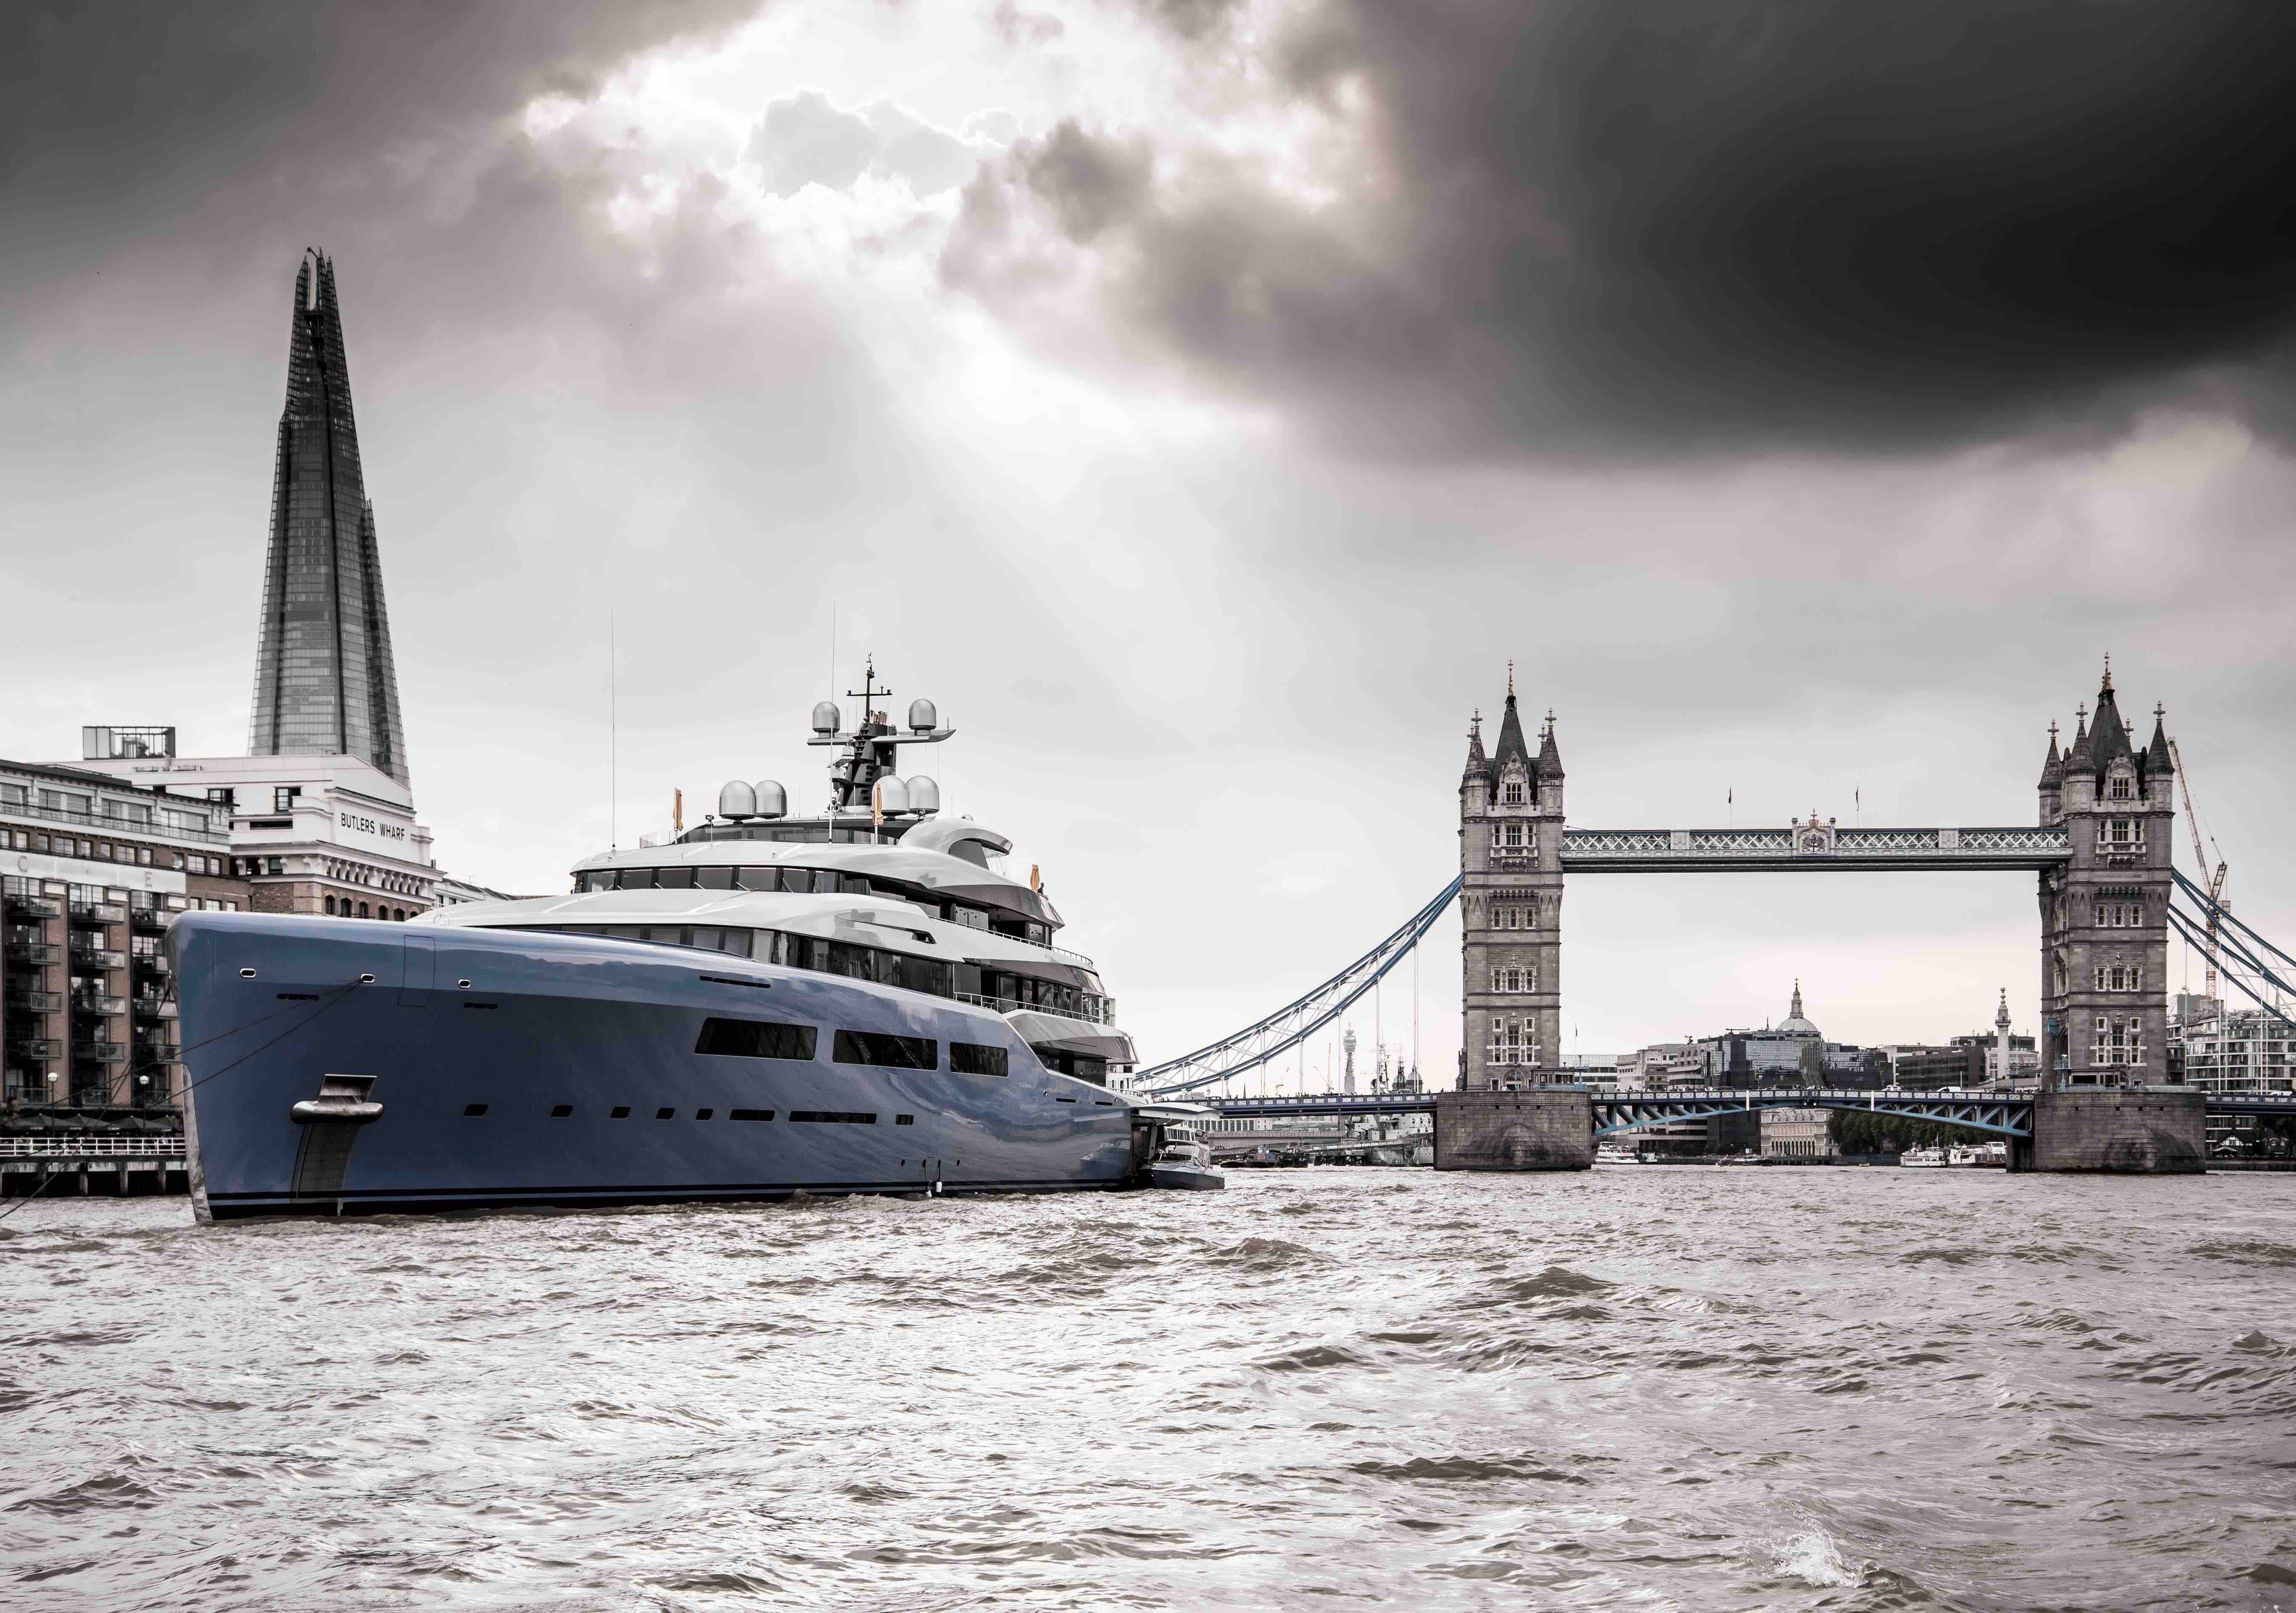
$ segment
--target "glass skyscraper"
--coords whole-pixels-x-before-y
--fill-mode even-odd
[[[274,492],[250,745],[250,755],[346,754],[368,763],[406,786],[409,780],[372,506],[365,494],[332,265],[324,255],[309,250],[297,274],[285,404],[278,428]]]

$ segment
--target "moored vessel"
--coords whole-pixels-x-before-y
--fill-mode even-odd
[[[1149,1184],[1159,1188],[1188,1191],[1218,1190],[1226,1186],[1224,1172],[1213,1163],[1210,1145],[1198,1134],[1190,1120],[1175,1117],[1161,1124],[1160,1135],[1145,1171]]]
[[[827,810],[791,819],[777,782],[727,784],[716,815],[660,844],[610,851],[578,864],[567,896],[465,904],[402,924],[302,915],[188,913],[169,928],[189,1079],[185,1117],[194,1204],[202,1218],[763,1199],[812,1193],[1076,1191],[1140,1185],[1160,1128],[1109,1079],[1137,1060],[1093,961],[1054,943],[1062,921],[1041,887],[1003,872],[1011,841],[984,824],[943,816],[934,781],[898,776],[898,748],[949,739],[931,701],[913,702],[905,731],[889,722],[870,667],[860,725],[849,736],[835,701],[816,707],[810,742],[835,751]]]

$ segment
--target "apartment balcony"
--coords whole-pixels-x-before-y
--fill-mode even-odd
[[[32,966],[52,965],[61,962],[62,949],[53,944],[17,939],[12,937],[4,942],[4,957],[11,962]]]
[[[177,1043],[139,1040],[135,1044],[135,1060],[138,1065],[147,1067],[179,1062],[181,1048]]]
[[[70,922],[75,927],[97,927],[127,922],[127,909],[108,903],[73,900],[69,904]]]
[[[160,933],[165,930],[173,915],[169,910],[157,907],[137,907],[131,909],[130,918],[135,930],[144,933]]]
[[[171,998],[139,993],[132,1001],[133,1012],[140,1019],[174,1020],[178,1017],[178,1006]]]
[[[76,965],[107,970],[121,970],[127,968],[127,955],[122,953],[84,943],[80,938],[75,937],[70,949],[72,962]]]
[[[95,1063],[107,1065],[123,1063],[127,1057],[127,1049],[123,1044],[114,1041],[76,1041],[71,1044],[71,1056],[76,1064]]]
[[[0,907],[8,918],[28,920],[51,920],[63,916],[63,906],[61,899],[35,894],[11,892],[0,900]]]
[[[64,1003],[64,994],[58,992],[27,990],[11,990],[4,996],[4,1007],[9,1015],[26,1014],[40,1014],[61,1011]]]
[[[53,1060],[62,1057],[63,1045],[60,1039],[43,1036],[20,1036],[12,1031],[4,1044],[9,1058],[29,1060]]]
[[[70,994],[70,1011],[77,1015],[112,1016],[127,1012],[127,1002],[125,997],[101,992],[76,990]]]
[[[172,972],[169,962],[162,953],[138,953],[131,954],[131,963],[138,974],[156,978],[166,978]]]

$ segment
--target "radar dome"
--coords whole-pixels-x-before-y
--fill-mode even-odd
[[[920,775],[907,780],[907,801],[910,811],[921,814],[937,813],[940,806],[939,794],[937,783],[931,777]]]
[[[770,819],[784,817],[787,813],[786,793],[780,782],[767,780],[758,782],[754,787],[757,815]]]
[[[911,729],[918,733],[930,733],[939,726],[937,708],[931,700],[920,698],[912,701],[908,714],[908,723]]]
[[[718,815],[739,821],[757,815],[756,791],[749,783],[737,780],[727,782],[721,787],[718,805]]]
[[[880,810],[887,814],[907,811],[909,805],[907,788],[904,781],[895,776],[888,774],[880,778],[874,788],[876,802]]]
[[[839,733],[841,726],[841,716],[839,706],[833,701],[825,700],[816,704],[812,717],[812,728],[816,733],[826,735]]]

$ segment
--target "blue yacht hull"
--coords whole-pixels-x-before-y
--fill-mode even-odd
[[[1066,1191],[1136,1186],[1139,1170],[1130,1107],[1102,1088],[1048,1070],[996,1013],[873,984],[684,948],[568,934],[253,914],[192,913],[169,926],[188,1089],[184,1107],[194,1204],[201,1218],[595,1206],[769,1199],[807,1193]],[[808,1058],[703,1052],[711,1020],[812,1028]],[[848,1060],[871,1035],[931,1041],[934,1068],[895,1068]],[[960,1074],[949,1068],[951,1042],[1005,1050],[1007,1075]],[[795,1032],[771,1029],[778,1051],[789,1053]]]

